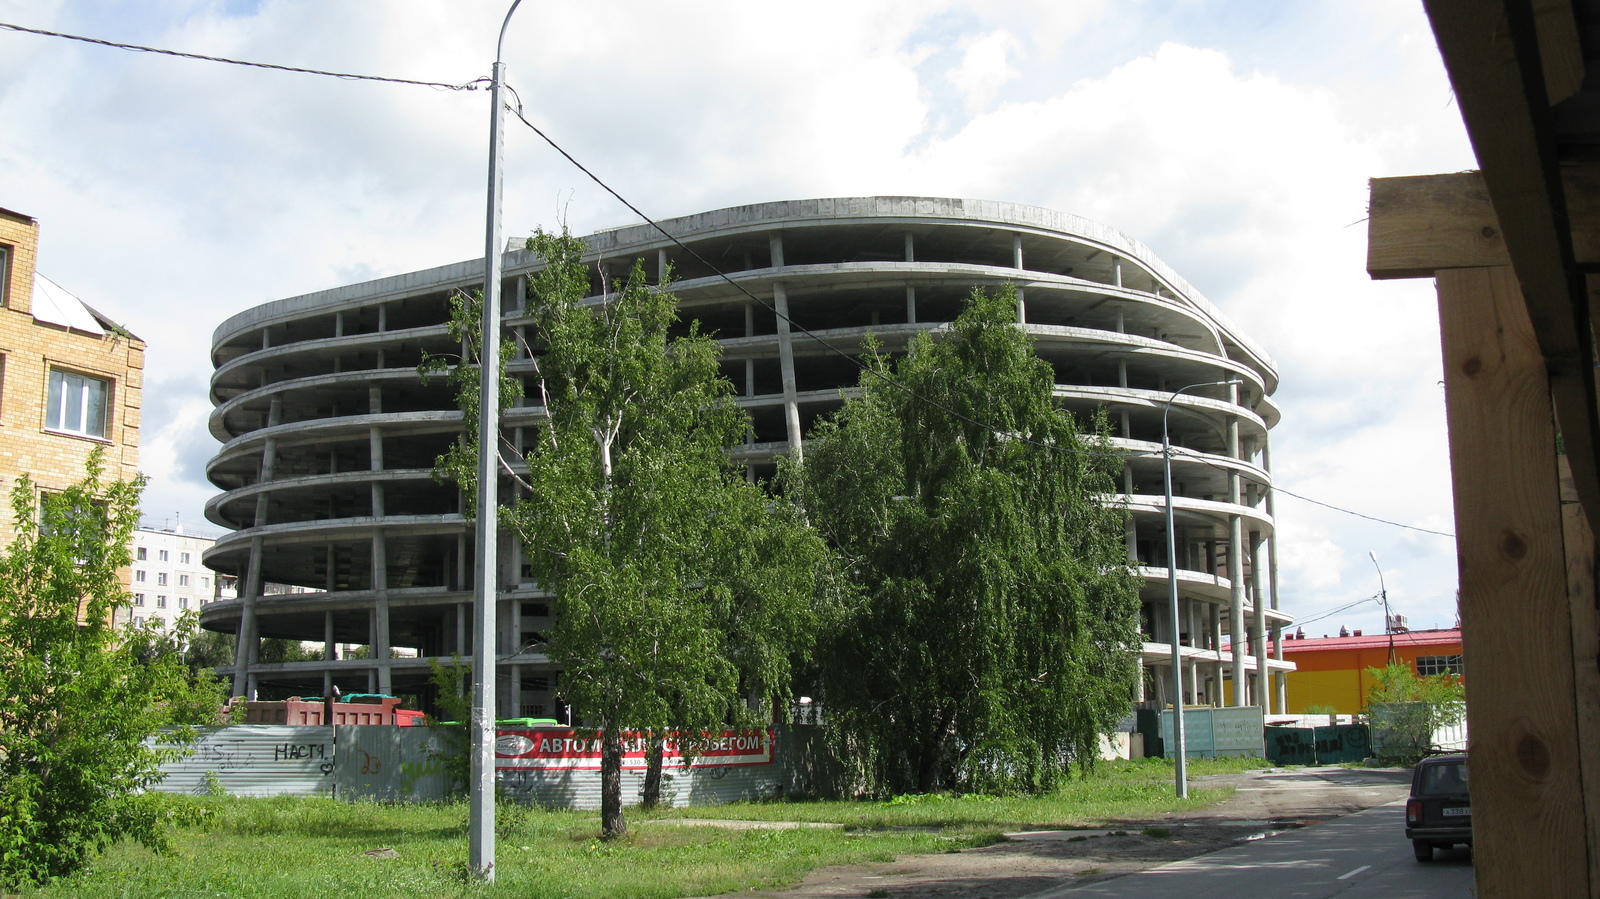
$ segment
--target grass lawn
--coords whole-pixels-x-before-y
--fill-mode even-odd
[[[496,885],[487,888],[466,879],[466,803],[403,806],[293,798],[167,797],[173,804],[202,811],[202,822],[175,830],[173,854],[161,856],[136,846],[118,845],[82,874],[22,895],[29,897],[317,897],[348,894],[362,899],[471,896],[570,897],[578,899],[699,896],[795,882],[813,869],[989,844],[1004,830],[1046,826],[1073,827],[1207,805],[1225,796],[1222,790],[1192,790],[1189,801],[1173,799],[1170,763],[1102,763],[1090,777],[1075,779],[1055,794],[1039,797],[906,797],[886,802],[779,802],[665,810],[651,815],[629,810],[630,836],[611,844],[599,842],[597,813],[500,808]],[[737,830],[679,822],[679,818],[714,818],[842,823],[843,829],[802,828]],[[1192,761],[1191,775],[1237,771],[1253,765],[1247,760]],[[392,849],[393,857],[373,858],[367,852]]]

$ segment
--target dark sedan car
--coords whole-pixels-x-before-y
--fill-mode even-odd
[[[1432,861],[1434,848],[1448,849],[1455,844],[1472,845],[1472,835],[1468,761],[1465,753],[1451,753],[1424,758],[1415,766],[1410,796],[1406,806],[1406,837],[1412,840],[1416,859],[1420,861]]]

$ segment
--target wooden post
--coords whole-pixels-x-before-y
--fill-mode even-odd
[[[1437,275],[1457,536],[1472,764],[1475,859],[1478,896],[1591,896],[1588,825],[1580,766],[1579,719],[1573,656],[1573,617],[1549,380],[1540,347],[1514,274],[1508,266],[1441,270]]]

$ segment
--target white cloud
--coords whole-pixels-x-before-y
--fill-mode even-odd
[[[1310,2],[1263,17],[1251,34],[1229,32],[1230,5],[1213,1],[1174,6],[1033,0],[993,3],[831,0],[805,5],[621,1],[605,4],[536,4],[519,11],[507,34],[505,59],[528,116],[648,212],[663,217],[728,205],[803,196],[919,194],[1012,200],[1075,212],[1120,228],[1153,247],[1280,361],[1283,424],[1273,432],[1276,475],[1285,488],[1391,520],[1451,530],[1435,314],[1428,284],[1372,282],[1363,274],[1367,177],[1465,169],[1473,165],[1423,15],[1406,4]],[[265,72],[0,33],[0,204],[40,218],[44,271],[149,341],[145,450],[153,512],[196,518],[208,487],[197,464],[213,445],[202,421],[211,330],[231,313],[280,297],[481,254],[486,96]],[[479,4],[273,0],[247,6],[202,0],[161,0],[132,7],[0,0],[0,20],[186,50],[324,69],[456,82],[484,75],[504,11]],[[1282,594],[1292,610],[1328,608],[1377,592],[1368,549],[1382,559],[1397,612],[1453,621],[1455,579],[1452,543],[1279,498]],[[510,124],[507,145],[507,234],[553,225],[564,207],[575,232],[631,222],[629,215],[518,124]]]
[[[960,43],[963,54],[960,65],[948,71],[945,76],[963,95],[968,113],[976,113],[988,105],[1003,86],[1019,77],[1021,72],[1011,64],[1010,57],[1022,49],[1021,41],[1007,31],[1002,30],[966,38]]]

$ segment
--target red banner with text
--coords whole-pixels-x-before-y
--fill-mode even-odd
[[[498,729],[495,750],[497,768],[552,768],[599,769],[601,765],[601,739],[598,733],[582,732],[570,728],[536,729]],[[768,764],[772,762],[773,730],[727,731],[716,733],[671,733],[664,740],[663,755],[666,766],[681,766],[688,755],[691,767],[708,767]],[[648,766],[646,737],[638,732],[623,732],[622,769],[644,769]]]

